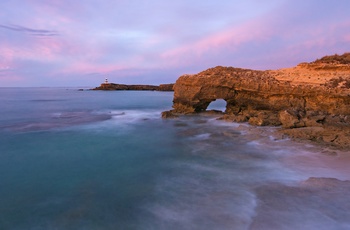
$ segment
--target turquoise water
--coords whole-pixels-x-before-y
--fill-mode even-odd
[[[290,148],[277,144],[264,146],[246,138],[244,132],[238,125],[217,121],[215,117],[201,116],[189,116],[171,120],[161,120],[160,112],[171,109],[173,94],[169,92],[121,91],[80,91],[76,89],[54,88],[0,88],[0,95],[0,229],[248,229],[256,214],[255,210],[258,204],[254,188],[271,182],[290,184],[321,173],[312,171],[300,172],[282,163],[286,156],[295,154],[295,148]]]

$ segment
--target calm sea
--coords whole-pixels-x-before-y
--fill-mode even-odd
[[[312,162],[321,160],[309,147],[285,141],[266,140],[262,142],[247,137],[248,126],[223,122],[209,116],[190,116],[167,120],[162,120],[160,115],[162,111],[171,109],[173,92],[127,91],[81,91],[71,88],[0,88],[0,229],[31,230],[66,229],[249,229],[258,213],[259,198],[255,189],[272,183],[292,186],[312,176],[336,177],[340,179],[348,179],[346,175],[322,164],[306,165],[294,163],[301,157]],[[315,209],[306,209],[299,203],[292,209],[286,209],[286,214],[291,221],[308,219],[309,229],[323,229],[336,229],[340,227],[349,227],[350,220],[341,222],[326,219]],[[287,223],[281,229],[293,229],[296,225]],[[219,109],[225,105],[217,104]]]

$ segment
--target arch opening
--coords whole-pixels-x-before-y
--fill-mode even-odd
[[[224,112],[226,111],[227,102],[225,100],[221,99],[217,99],[213,101],[209,104],[209,105],[206,110],[208,111],[209,110],[216,110]]]

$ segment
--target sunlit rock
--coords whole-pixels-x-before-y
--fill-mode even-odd
[[[179,114],[192,114],[206,111],[211,102],[221,98],[226,102],[226,106],[224,119],[239,122],[248,120],[250,124],[259,126],[272,125],[277,126],[282,124],[283,128],[290,129],[298,129],[304,127],[322,127],[328,130],[330,126],[339,131],[350,130],[350,65],[347,61],[350,54],[330,56],[311,63],[303,63],[291,68],[264,71],[218,66],[193,75],[183,75],[176,82],[173,88],[174,92],[173,109],[170,113]],[[335,139],[329,138],[324,138],[324,142],[343,146],[348,136],[339,135]],[[350,143],[345,145],[350,147]]]

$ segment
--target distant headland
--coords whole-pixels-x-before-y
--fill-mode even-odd
[[[150,85],[140,85],[142,84],[134,85],[118,84],[112,83],[108,83],[108,81],[107,81],[103,83],[98,87],[97,87],[92,90],[132,90],[159,91],[173,91],[173,88],[174,84],[170,84]]]

